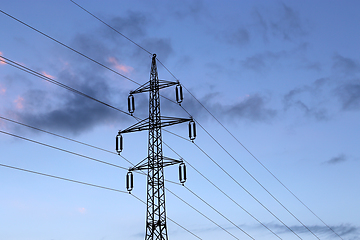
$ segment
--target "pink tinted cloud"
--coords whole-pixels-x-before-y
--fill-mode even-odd
[[[22,109],[24,108],[23,101],[24,103],[24,98],[23,98],[19,96],[18,97],[18,98],[14,100],[15,105],[17,109]]]
[[[0,84],[0,95],[2,95],[6,93],[6,88],[4,87]]]
[[[6,63],[1,57],[2,56],[2,52],[0,52],[0,61],[0,65],[5,65]]]
[[[45,76],[52,79],[55,79],[55,77],[49,74],[44,71],[40,72]]]
[[[116,58],[114,57],[109,57],[108,60],[113,66],[116,69],[124,73],[131,73],[129,72],[133,71],[133,68],[132,67],[120,64]]]

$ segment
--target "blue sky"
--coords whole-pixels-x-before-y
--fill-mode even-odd
[[[322,220],[317,218],[275,179],[228,133],[185,91],[183,107],[226,149],[226,153],[199,125],[195,143],[208,154],[209,158],[192,143],[165,132],[162,139],[171,149],[164,145],[164,155],[174,158],[182,157],[195,168],[188,167],[186,186],[228,219],[222,217],[184,187],[166,182],[166,187],[213,221],[208,220],[169,192],[166,193],[167,215],[202,239],[251,239],[241,229],[256,239],[360,239],[359,177],[360,157],[358,147],[360,111],[359,1],[111,1],[77,1],[78,3],[151,53],[156,53],[159,59],[183,85],[207,107],[248,150]],[[70,1],[1,1],[0,55],[118,108],[126,111],[128,92],[138,87],[134,83],[92,62],[7,16],[5,12],[138,83],[149,81],[151,55],[115,32],[82,10]],[[41,176],[0,166],[0,211],[1,239],[47,240],[76,239],[98,240],[127,239],[143,239],[145,227],[145,206],[130,195]],[[131,117],[61,88],[6,64],[0,63],[0,130],[127,168],[132,166],[121,157],[18,125],[3,119],[7,118],[102,148],[113,151],[116,132],[135,123]],[[126,170],[120,169],[1,133],[0,140],[2,155],[0,164],[21,168],[125,191]],[[124,134],[124,157],[135,164],[147,156],[147,133]],[[179,106],[162,99],[162,114],[170,116],[189,117]],[[197,239],[168,220],[169,239]],[[133,195],[146,200],[146,178],[136,173]],[[147,94],[135,96],[137,117],[145,118],[147,114]],[[187,139],[187,124],[167,129]],[[166,179],[177,182],[177,167],[168,167],[165,172]],[[176,79],[158,62],[159,79]],[[234,200],[236,205],[196,172],[201,173]],[[173,88],[162,91],[163,96],[175,99]],[[299,220],[291,215],[263,189],[265,188]],[[264,188],[254,181],[241,167],[247,170]],[[221,166],[233,179],[218,167],[211,159]],[[321,220],[334,230],[339,236],[335,235]],[[257,219],[250,216],[241,207]]]

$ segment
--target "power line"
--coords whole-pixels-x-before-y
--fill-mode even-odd
[[[274,235],[280,239],[282,239],[274,232],[268,227],[254,216],[248,211],[244,208],[237,202],[222,190],[214,183],[203,174],[189,162],[181,156],[172,148],[167,144],[164,141],[164,144],[180,158],[188,165],[193,169],[202,177],[218,190],[229,199],[234,203],[241,209],[251,217],[264,227]]]
[[[68,86],[57,81],[42,74],[15,62],[5,57],[1,56],[1,58],[5,59],[7,61],[6,63],[10,65],[18,68],[33,75],[55,84],[66,89],[79,94],[96,101],[114,109],[119,111],[128,115],[130,115],[130,114],[126,112],[112,106],[83,93]],[[16,137],[18,137],[29,141],[33,140],[26,139],[19,136]],[[71,153],[79,156],[78,154],[71,152]],[[43,144],[35,141],[32,142],[35,142],[41,144]],[[70,152],[66,150],[65,150],[61,150],[63,151]],[[5,132],[0,131],[4,134]],[[88,157],[86,158],[93,159],[89,157]],[[16,135],[8,134],[14,136]],[[46,146],[50,146],[45,144],[44,144]],[[87,156],[79,155],[85,157]],[[121,167],[121,168],[126,169],[126,168]],[[59,150],[61,149],[55,148]]]
[[[70,138],[57,134],[51,132],[38,128],[22,123],[11,119],[0,116],[0,120],[1,119],[17,124],[33,129],[41,132],[45,133],[61,138],[86,146],[99,150],[119,156],[129,163],[130,165],[134,166],[134,164],[122,155],[119,155],[116,153],[102,148],[89,144],[83,142]],[[177,185],[181,185],[182,184],[169,180],[164,180],[166,181]],[[140,174],[145,175],[147,174],[141,171]],[[175,135],[177,135],[171,132],[169,132]]]
[[[8,64],[14,67],[33,75],[51,83],[52,83],[65,89],[95,101],[115,110],[119,111],[127,115],[131,116],[132,115],[122,110],[104,102],[99,100],[73,88],[53,79],[42,74],[23,65],[9,59],[3,56],[0,56],[0,59],[4,59],[6,64]]]
[[[140,85],[140,84],[126,76],[120,73],[93,59],[80,52],[69,46],[63,43],[48,35],[24,22],[5,12],[1,10],[0,11],[0,12],[9,17],[26,26],[39,33],[44,36],[61,45],[78,54],[99,65],[116,74],[138,85]]]
[[[110,68],[109,68],[102,64],[90,58],[85,55],[66,45],[43,33],[40,31],[21,21],[14,17],[0,10],[2,13],[8,16],[38,32],[43,35],[60,44],[77,53],[100,65],[117,74],[135,83],[140,85],[140,84],[125,76],[117,72]],[[285,188],[289,191],[309,210],[317,217],[329,228],[337,235],[341,238],[337,233],[335,233],[333,229],[332,229],[323,221],[312,211],[302,202],[284,185],[280,182]],[[176,79],[174,75],[159,61],[170,73],[175,79]],[[194,98],[198,101],[189,91],[189,90],[185,88]],[[134,42],[132,43],[136,44],[141,48],[143,48]],[[305,225],[303,226],[305,227],[312,233]],[[130,41],[132,41],[126,37],[123,35],[126,38]],[[200,102],[199,103],[204,107]],[[248,151],[244,146],[243,147]],[[249,153],[254,157],[250,152]],[[145,50],[146,52],[146,49],[142,49]],[[221,125],[225,128],[222,124]],[[122,35],[123,34],[119,33],[120,34]],[[209,113],[212,115],[210,112]],[[240,142],[239,143],[242,145]]]
[[[269,190],[264,187],[245,167],[241,164],[214,138],[199,122],[195,120],[198,125],[218,144],[240,167],[262,188],[282,207],[293,217],[315,237],[320,240],[320,238],[305,225],[287,208],[272,194],[271,194]],[[198,145],[194,143],[202,152],[208,156]],[[214,163],[224,171],[214,160],[212,160]],[[225,170],[225,172],[226,174],[230,176],[230,174],[227,174]],[[182,108],[187,112],[183,107]]]
[[[172,194],[187,205],[188,206],[194,210],[207,219],[224,231],[234,238],[237,239],[238,239],[238,238],[228,231],[223,227],[215,222],[215,221],[212,220],[200,211],[194,207],[190,204],[185,201],[173,192],[171,191],[167,188],[165,189]]]
[[[85,185],[95,187],[104,189],[128,194],[128,192],[120,190],[102,186],[88,183],[75,180],[61,177],[56,176],[39,172],[21,168],[16,167],[8,165],[2,164],[0,162],[0,166],[13,169],[22,171],[39,175],[49,177],[58,179],[71,182]]]
[[[0,166],[29,173],[31,173],[39,175],[57,179],[66,181],[70,182],[84,185],[94,187],[112,191],[128,194],[129,196],[128,192],[117,189],[106,187],[89,183],[75,180],[57,176],[43,173],[26,169],[12,166],[3,164],[0,163]],[[201,239],[201,238],[175,221],[167,217],[168,219],[186,231],[194,236],[199,239]],[[147,204],[145,202],[138,197],[132,194],[130,195],[132,196],[141,202],[145,204]]]
[[[224,169],[212,158],[201,148],[195,143],[192,143],[202,152],[217,166],[228,176],[239,186],[249,195],[257,202],[274,217],[289,230],[300,239],[303,239],[296,233],[280,219],[271,211],[263,204],[253,195],[243,186],[235,179]]]
[[[62,138],[79,143],[88,146],[101,150],[105,151],[109,153],[113,153],[113,152],[94,146],[75,140],[56,134],[37,128],[28,125],[0,116],[0,118],[14,123],[40,131]],[[0,132],[6,134],[23,139],[46,146],[55,148],[56,149],[60,150],[61,149],[52,146],[35,141],[19,136],[5,132],[4,132],[0,130]],[[196,211],[198,212],[203,216],[208,219],[214,223],[222,229],[233,236],[231,233],[230,233],[225,229],[217,224],[209,218],[204,214],[197,210]],[[167,189],[169,192],[178,198],[189,206],[194,209],[191,205],[184,200],[168,189]],[[209,206],[218,213],[222,216],[226,218],[225,219],[229,221],[229,220],[213,207],[207,203],[208,207]],[[79,156],[83,156],[84,157],[83,155],[79,155],[75,153],[67,151],[68,150],[62,150]],[[178,185],[180,185],[181,184],[170,181],[168,182],[174,183]],[[192,193],[193,194],[199,198],[198,196],[191,191]],[[244,232],[242,229],[235,225],[237,227],[242,231]],[[93,157],[89,159],[93,160]],[[205,201],[201,199],[200,197],[201,201]],[[239,238],[234,237],[237,239]]]
[[[11,136],[28,141],[34,143],[51,148],[61,151],[78,156],[84,158],[97,162],[108,165],[110,166],[119,168],[124,170],[128,170],[127,168],[114,164],[97,159],[87,156],[70,151],[57,147],[40,142],[14,134],[0,130],[0,134],[1,133]]]
[[[106,23],[106,22],[102,20],[98,17],[89,11],[87,10],[79,4],[72,0],[69,0],[73,3],[86,12],[104,24],[120,35],[140,48],[149,54],[152,55],[152,53],[147,50],[129,38],[114,28],[110,25]]]

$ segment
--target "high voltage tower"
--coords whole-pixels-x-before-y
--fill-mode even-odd
[[[163,168],[172,165],[179,164],[179,180],[183,185],[186,180],[186,167],[182,160],[171,159],[163,156],[161,128],[185,122],[189,122],[189,138],[193,141],[196,135],[195,121],[191,118],[180,118],[161,116],[160,111],[160,95],[159,90],[165,88],[176,85],[176,100],[179,105],[183,99],[182,88],[179,82],[175,82],[159,80],[158,75],[156,61],[156,54],[153,53],[150,76],[150,81],[141,86],[135,90],[130,92],[128,99],[128,111],[133,114],[135,107],[133,94],[149,92],[149,117],[140,121],[124,130],[120,130],[116,138],[116,150],[119,155],[123,148],[123,141],[122,134],[125,133],[148,130],[148,156],[136,165],[130,168],[126,178],[126,186],[129,193],[133,188],[133,176],[132,171],[138,171],[147,170],[147,205],[146,228],[146,233],[145,240],[168,240],[166,220],[165,199],[164,172]]]

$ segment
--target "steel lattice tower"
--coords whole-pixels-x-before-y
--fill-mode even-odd
[[[166,222],[165,199],[163,164],[162,139],[161,130],[160,100],[159,89],[159,82],[155,55],[152,59],[152,63],[150,76],[149,107],[149,131],[148,154],[148,161],[147,190],[147,209],[146,232],[146,240],[159,239],[168,239],[167,233]]]
[[[146,83],[130,93],[128,100],[128,107],[131,115],[135,109],[133,94],[145,92],[149,92],[149,117],[124,130],[119,131],[117,138],[117,150],[120,155],[122,148],[122,133],[135,132],[137,131],[148,130],[148,157],[130,169],[127,178],[127,187],[130,193],[132,189],[132,171],[139,170],[147,170],[147,203],[146,226],[146,233],[145,240],[168,240],[166,219],[165,198],[164,173],[164,167],[176,164],[185,165],[182,161],[169,158],[163,156],[162,143],[162,135],[161,128],[180,123],[190,121],[189,128],[189,135],[192,140],[196,137],[194,122],[191,118],[177,118],[161,116],[160,111],[160,89],[176,85],[176,98],[179,105],[182,100],[182,92],[180,82],[175,82],[159,80],[158,75],[156,61],[156,55],[153,53],[150,76],[150,81]],[[181,172],[185,167],[179,168],[180,180],[183,184],[186,179],[186,172]]]

